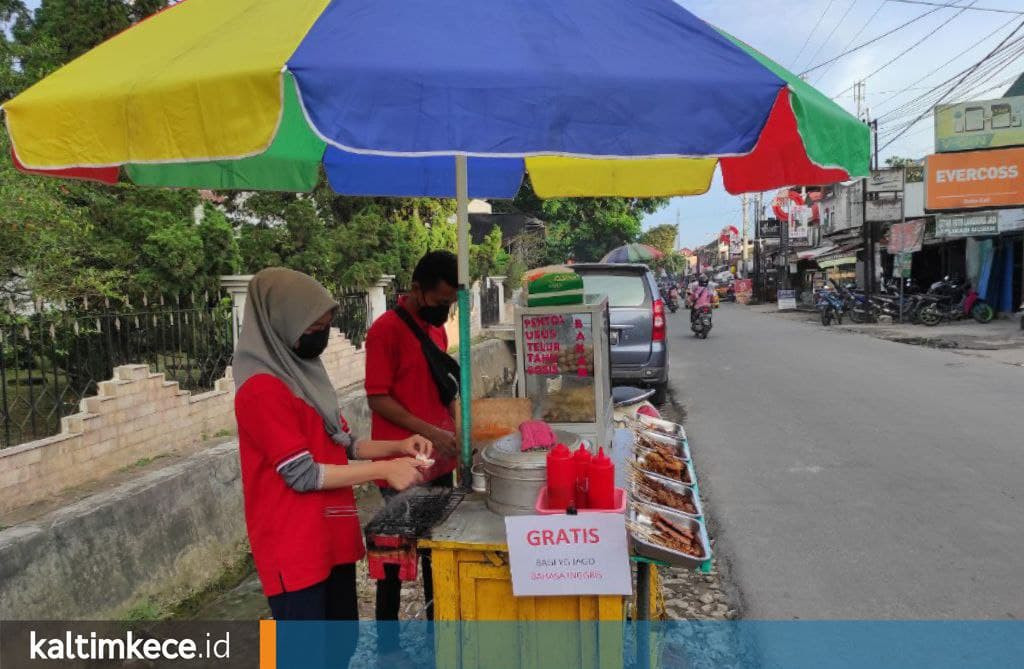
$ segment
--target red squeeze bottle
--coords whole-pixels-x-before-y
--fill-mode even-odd
[[[547,455],[547,493],[548,507],[556,509],[566,509],[573,498],[575,483],[575,472],[571,452],[566,445],[559,443]]]
[[[614,464],[604,453],[603,448],[600,448],[598,453],[591,461],[589,469],[587,503],[588,508],[595,509],[610,509],[614,507]]]
[[[573,456],[573,460],[575,472],[575,505],[577,509],[583,509],[587,507],[587,493],[589,472],[592,456],[585,446],[581,445]]]

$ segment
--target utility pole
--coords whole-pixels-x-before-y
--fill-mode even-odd
[[[866,81],[857,81],[854,85],[854,94],[856,110],[856,115],[858,120],[862,120],[863,108],[865,100],[866,88]]]
[[[676,229],[676,238],[674,247],[677,251],[681,246],[681,237],[680,216],[680,212],[677,208],[676,213],[676,219],[675,223]]]
[[[748,232],[749,228],[748,219],[748,195],[744,193],[741,197],[742,215],[741,264],[742,270],[740,273],[742,279],[748,278],[748,270],[747,268],[748,254],[747,246],[748,242]]]

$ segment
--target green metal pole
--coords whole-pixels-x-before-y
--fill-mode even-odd
[[[460,485],[465,488],[469,487],[471,479],[470,471],[471,465],[471,438],[472,422],[471,409],[472,387],[471,357],[470,300],[469,290],[461,286],[458,293],[459,333],[460,397],[461,417],[461,452]]]
[[[470,488],[472,463],[471,440],[472,421],[471,410],[472,390],[471,347],[471,307],[469,289],[471,284],[469,269],[470,245],[470,236],[468,214],[468,179],[467,156],[456,156],[457,244],[459,289],[458,294],[460,386],[461,432],[461,449],[460,486],[466,489]]]

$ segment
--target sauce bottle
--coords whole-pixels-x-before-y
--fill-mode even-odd
[[[592,458],[589,468],[587,502],[587,507],[593,509],[613,509],[615,491],[614,486],[614,464],[604,453],[603,448],[600,448],[598,454]]]
[[[547,454],[547,498],[549,507],[555,509],[566,509],[573,498],[575,486],[575,471],[571,452],[566,445],[559,443]]]
[[[584,445],[581,445],[574,454],[573,459],[575,474],[575,505],[577,509],[583,509],[587,508],[587,496],[589,473],[591,462],[593,457]]]

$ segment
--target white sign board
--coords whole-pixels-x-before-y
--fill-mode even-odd
[[[777,291],[777,301],[779,310],[795,310],[797,307],[795,290],[783,290],[781,289]]]
[[[905,187],[905,172],[903,167],[898,168],[893,168],[877,170],[872,170],[867,182],[867,193],[896,192],[902,192]]]
[[[624,514],[614,513],[582,513],[574,516],[566,515],[508,516],[505,521],[514,596],[609,595],[631,595],[629,556]]]

